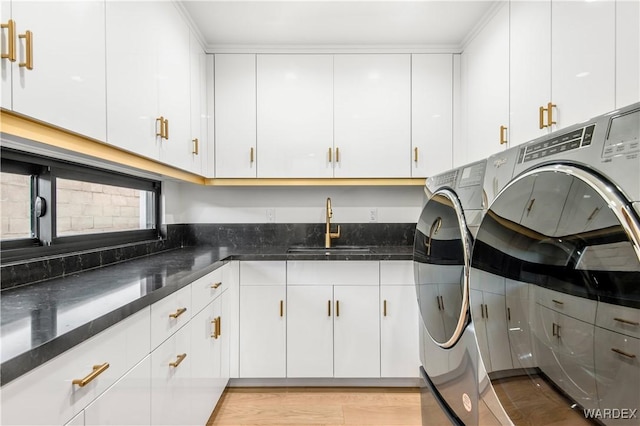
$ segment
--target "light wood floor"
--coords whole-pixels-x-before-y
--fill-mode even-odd
[[[370,425],[390,426],[394,425],[421,426],[420,393],[418,388],[305,388],[291,387],[289,388],[227,388],[206,426],[291,425],[301,426],[306,425]]]

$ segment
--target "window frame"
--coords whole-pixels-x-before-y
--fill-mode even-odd
[[[1,152],[1,170],[19,174],[31,174],[33,181],[31,187],[32,232],[35,237],[29,238],[5,240],[0,242],[0,251],[3,263],[7,262],[71,252],[161,239],[161,202],[162,186],[160,181],[153,180],[99,168],[26,153],[2,147]],[[154,195],[148,218],[153,224],[151,229],[116,231],[57,236],[57,223],[56,182],[57,178],[77,180],[87,182],[143,190]],[[46,200],[46,215],[36,219],[33,213],[34,200],[38,195]]]

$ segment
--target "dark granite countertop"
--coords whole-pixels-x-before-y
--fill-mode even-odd
[[[176,249],[66,276],[2,291],[0,299],[0,380],[3,385],[133,314],[196,280],[221,266],[228,260],[412,260],[412,246],[391,246],[371,247],[371,253],[359,253],[347,252],[327,255],[323,253],[287,253],[287,249],[278,247],[242,249],[223,247],[199,246]]]

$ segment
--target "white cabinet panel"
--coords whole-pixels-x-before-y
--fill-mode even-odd
[[[334,172],[334,177],[406,177],[410,176],[411,116],[411,74],[410,55],[345,55],[334,56],[334,145],[336,149],[336,162]]]
[[[287,285],[370,285],[379,283],[379,265],[377,261],[287,261]]]
[[[409,261],[380,261],[380,285],[409,285],[413,286],[415,283],[413,261],[407,260]]]
[[[12,71],[13,63],[7,58],[2,58],[0,61],[1,72],[0,101],[0,107],[10,110],[12,107]],[[11,1],[2,1],[0,4],[0,14],[3,25],[7,24],[8,25],[11,18]],[[0,37],[1,54],[9,55],[9,45],[10,41],[8,29],[3,28]]]
[[[260,149],[260,161],[257,174],[260,178],[313,177],[333,177],[333,162],[329,160],[329,150],[333,148],[333,55],[257,55],[257,139]]]
[[[453,54],[412,54],[411,116],[412,136],[412,150],[411,177],[427,177],[447,170],[452,167],[453,152]]]
[[[242,261],[240,264],[240,285],[284,285],[287,281],[286,272],[287,265],[285,261]]]
[[[191,33],[190,40],[190,128],[190,144],[187,144],[187,148],[190,155],[190,163],[188,169],[199,174],[206,174],[206,159],[208,155],[208,139],[207,88],[207,60],[206,55],[193,33]]]
[[[509,77],[510,86],[509,95],[510,145],[514,146],[528,141],[548,133],[548,128],[540,128],[539,106],[546,107],[551,98],[551,0],[538,0],[534,1],[515,1],[510,3],[509,64],[510,64]],[[548,119],[543,115],[545,125]]]
[[[557,128],[565,127],[614,109],[615,105],[615,11],[616,3],[611,0],[600,0],[587,2],[552,1],[552,29],[553,41],[551,45],[552,80],[552,100],[556,105],[554,117],[557,117]]]
[[[334,376],[351,378],[374,377],[380,377],[380,323],[379,302],[379,286],[334,286],[335,311],[334,322]]]
[[[597,326],[622,334],[638,338],[640,338],[640,309],[605,303],[603,302],[598,302],[595,322]]]
[[[616,103],[615,107],[620,108],[633,103],[640,101],[640,2],[636,1],[616,1],[616,8]]]
[[[191,317],[191,286],[187,286],[151,305],[151,343],[153,349],[158,346],[170,336],[183,326],[187,324]]]
[[[286,290],[284,282],[280,285],[262,285],[258,286],[242,285],[240,289],[240,362],[239,373],[243,378],[286,377],[286,321],[285,312]]]
[[[206,275],[198,279],[191,284],[191,304],[193,315],[197,313],[211,302],[230,286],[228,282],[224,279],[224,273],[225,269],[230,268],[230,265],[225,265]]]
[[[11,15],[3,15],[3,21],[10,16],[16,23],[16,34],[23,34],[31,30],[32,36],[33,70],[18,66],[26,61],[27,50],[25,38],[16,38],[16,61],[12,63],[13,77],[12,110],[104,142],[106,138],[105,83],[105,2],[36,2],[14,1],[11,5]],[[7,30],[3,30],[3,47],[5,39]],[[3,107],[6,107],[5,97],[3,93]]]
[[[598,305],[597,301],[575,296],[538,286],[535,286],[535,302],[541,305],[553,310],[591,324],[595,323],[596,317],[596,309]]]
[[[534,302],[532,293],[530,294],[531,285],[521,282],[506,279],[506,300],[509,344],[511,349],[511,355],[514,368],[532,368],[537,366],[533,354],[531,339],[531,331],[532,317],[531,312]]]
[[[478,344],[480,348],[483,361],[487,372],[506,370],[512,369],[513,365],[511,352],[503,350],[509,347],[509,342],[505,296],[501,294],[497,294],[475,290],[471,290],[472,312]]]
[[[151,423],[151,400],[150,396],[151,376],[151,356],[148,355],[115,384],[85,409],[85,420],[84,425],[93,425],[97,426],[108,425],[147,425]]]
[[[237,178],[256,177],[256,161],[258,161],[256,141],[256,54],[215,54],[215,74],[214,78],[215,92],[215,176],[219,178]]]
[[[288,308],[287,323],[287,377],[333,377],[334,373],[333,314],[333,286],[290,286],[287,290],[287,304]]]
[[[191,352],[189,327],[183,327],[151,353],[151,425],[177,425],[194,424],[190,421],[191,411],[191,368],[192,361],[190,357]]]
[[[419,355],[418,334],[419,316],[417,307],[415,286],[411,285],[380,285],[380,297],[381,307],[379,312],[382,314],[380,326],[381,362],[381,377],[419,377],[419,368],[420,364]]]

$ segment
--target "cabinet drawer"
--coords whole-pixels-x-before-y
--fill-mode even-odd
[[[628,307],[599,302],[596,317],[596,325],[600,327],[630,336],[640,338],[640,309],[636,309]]]
[[[240,285],[281,285],[286,283],[286,261],[240,261]]]
[[[191,286],[187,286],[155,303],[151,307],[151,347],[154,349],[189,321],[191,317]]]
[[[225,290],[228,286],[224,278],[224,273],[225,265],[195,281],[191,285],[191,303],[193,315],[199,312]]]
[[[379,261],[289,261],[287,264],[287,285],[379,285]]]
[[[591,324],[595,324],[595,318],[597,303],[596,301],[567,294],[544,288],[539,286],[535,286],[535,301],[543,306],[577,319]]]
[[[414,272],[413,261],[380,261],[380,285],[414,285],[415,282],[414,277]]]
[[[137,313],[4,386],[1,390],[2,406],[1,423],[8,425],[40,425],[63,424],[77,414],[147,355],[150,349],[149,332],[150,324],[149,307]],[[86,379],[94,367],[108,363],[108,368],[82,387],[72,382],[77,379]]]

